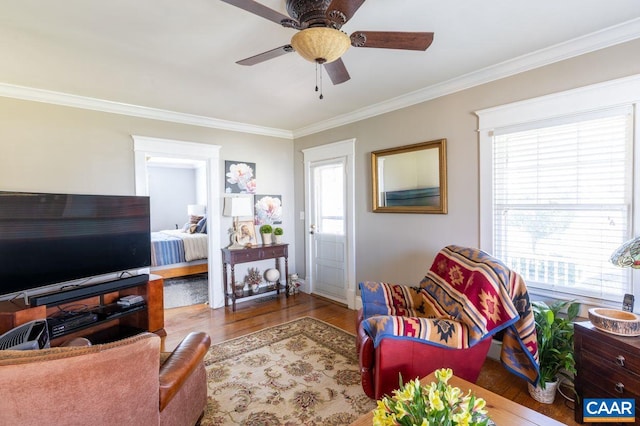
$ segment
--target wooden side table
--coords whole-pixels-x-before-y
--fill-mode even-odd
[[[275,259],[275,268],[280,271],[280,258],[284,258],[284,262],[285,274],[280,276],[286,280],[288,276],[288,244],[273,244],[271,245],[258,245],[236,250],[225,248],[222,249],[223,272],[223,282],[225,298],[225,306],[228,306],[229,299],[231,299],[232,305],[232,309],[235,313],[236,304],[236,300],[242,298],[257,294],[262,294],[272,292],[280,293],[281,285],[279,281],[273,290],[261,288],[258,293],[246,292],[241,296],[237,296],[233,287],[235,283],[235,264],[252,262],[269,259]],[[230,272],[231,288],[229,287],[227,267],[230,266]],[[287,298],[289,293],[285,291]]]
[[[640,408],[638,404],[640,397],[640,337],[626,337],[604,332],[595,328],[590,321],[574,323],[574,352],[577,373],[575,380],[575,389],[578,396],[575,411],[575,421],[583,424],[583,404],[584,398],[636,398],[636,424],[640,424]]]
[[[541,426],[560,426],[564,424],[537,412],[507,399],[490,391],[458,377],[454,376],[449,380],[449,384],[460,388],[465,394],[470,390],[477,397],[483,398],[486,402],[486,409],[491,419],[496,425]],[[373,422],[373,411],[365,414],[349,425],[351,426],[370,426]],[[435,372],[419,380],[424,385],[436,381]]]

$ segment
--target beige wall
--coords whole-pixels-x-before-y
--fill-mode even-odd
[[[356,137],[356,278],[358,282],[368,279],[415,283],[423,277],[438,249],[451,243],[475,246],[479,245],[478,188],[478,147],[476,110],[621,77],[640,73],[640,40],[638,40],[473,88],[407,108],[291,141],[282,139],[151,120],[0,97],[0,189],[9,190],[118,194],[134,194],[134,160],[132,134],[221,145],[221,170],[225,159],[250,161],[257,164],[259,194],[283,194],[285,241],[293,243],[289,267],[304,276],[304,224],[297,215],[304,209],[302,149]],[[449,213],[445,215],[371,213],[370,151],[431,140],[447,137]],[[230,226],[231,220],[223,217],[222,230]]]
[[[437,251],[445,245],[452,244],[479,246],[479,211],[477,118],[473,111],[639,73],[640,73],[640,39],[628,43],[585,55],[476,87],[400,110],[298,139],[295,143],[296,212],[304,211],[302,149],[356,137],[356,196],[355,200],[356,244],[356,281],[379,280],[410,284],[417,283],[426,273]],[[373,213],[371,208],[370,151],[432,140],[447,138],[448,198],[448,215]],[[301,275],[304,257],[303,222],[297,219],[296,254]]]
[[[293,183],[291,177],[293,153],[291,140],[192,126],[20,100],[0,97],[0,190],[127,195],[135,194],[133,135],[220,145],[220,171],[224,168],[224,159],[255,162],[259,194],[282,194],[284,210],[283,227],[288,236],[285,241],[293,237]],[[222,217],[222,246],[228,245],[227,229],[231,226],[231,218]],[[220,176],[220,193],[224,193],[224,178]],[[296,260],[292,258],[289,265],[294,270]]]

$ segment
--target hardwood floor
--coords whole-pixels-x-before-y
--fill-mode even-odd
[[[190,331],[204,331],[210,334],[213,343],[217,343],[247,334],[267,327],[276,325],[306,316],[313,317],[355,334],[356,312],[336,303],[302,293],[287,298],[283,295],[270,297],[259,301],[251,301],[237,304],[236,312],[232,312],[231,307],[215,309],[210,309],[207,304],[165,310],[165,328],[167,334],[162,344],[165,351],[171,351]],[[487,358],[480,375],[477,384],[522,405],[526,406],[568,425],[575,425],[571,404],[558,394],[554,404],[540,404],[529,396],[526,382],[505,370],[499,362]]]

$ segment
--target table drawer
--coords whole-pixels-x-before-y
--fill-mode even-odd
[[[265,247],[260,250],[260,254],[261,258],[267,258],[286,257],[287,253],[287,247],[285,246],[277,246],[273,247]]]
[[[602,358],[601,355],[590,352],[583,351],[580,355],[581,359],[581,367],[578,373],[581,383],[593,385],[603,390],[608,394],[617,398],[632,397],[636,395],[640,395],[640,376],[622,368],[618,365]],[[590,386],[586,386],[582,389],[586,389]]]
[[[640,374],[640,354],[636,352],[631,352],[621,348],[610,345],[593,335],[587,334],[582,337],[583,341],[583,348],[588,348],[588,352],[608,363],[615,365],[618,369],[636,374]]]
[[[260,260],[262,257],[260,251],[256,250],[235,250],[229,254],[230,259],[224,259],[230,263],[241,263],[255,261]]]

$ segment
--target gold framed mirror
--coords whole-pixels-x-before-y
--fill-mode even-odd
[[[401,213],[423,213],[446,214],[447,208],[446,139],[437,140],[375,151],[371,155],[373,212]]]

